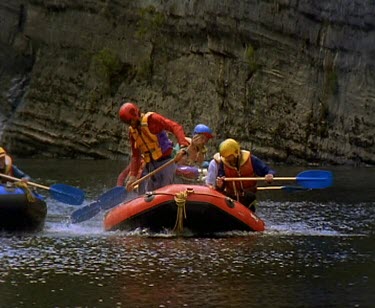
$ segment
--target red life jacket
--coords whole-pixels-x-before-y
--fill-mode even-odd
[[[240,160],[239,169],[228,164],[223,157],[221,159],[224,165],[224,169],[225,177],[255,177],[256,175],[253,168],[251,161],[251,154],[249,151],[241,150],[241,155]],[[256,192],[257,181],[227,181],[225,185],[225,193],[229,195],[236,196],[238,200],[245,192]]]

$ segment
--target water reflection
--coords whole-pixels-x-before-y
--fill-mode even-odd
[[[339,273],[334,268],[350,265],[358,266],[360,285],[366,289],[368,278],[362,275],[363,271],[358,263],[366,265],[373,261],[373,253],[367,247],[375,243],[367,242],[361,237],[355,241],[350,237],[343,237],[339,242],[336,237],[263,233],[245,236],[218,238],[151,238],[147,236],[121,233],[75,234],[64,233],[60,234],[51,233],[41,236],[1,237],[1,258],[3,266],[0,272],[1,285],[0,290],[5,299],[15,299],[14,295],[17,290],[24,299],[34,301],[40,304],[71,303],[96,306],[101,303],[129,307],[146,307],[156,303],[158,307],[167,306],[198,306],[209,301],[216,307],[239,306],[249,302],[249,297],[260,301],[265,305],[275,305],[275,299],[282,300],[285,305],[298,303],[298,298],[305,304],[299,290],[301,286],[312,282],[312,289],[317,291],[314,281],[320,285],[320,279],[331,279]],[[267,287],[271,280],[273,285],[272,298],[268,296]],[[49,300],[40,297],[42,289],[50,295]],[[64,294],[69,294],[70,301],[59,298]],[[34,286],[38,286],[38,298],[32,291]],[[354,283],[348,277],[344,277],[350,283]],[[292,301],[291,292],[296,292]],[[322,297],[328,295],[323,291]]]
[[[282,203],[269,201],[262,206],[259,212],[261,217],[266,217],[265,219],[268,227],[267,231],[276,230],[286,233],[312,235],[339,236],[352,235],[350,236],[360,235],[373,234],[374,228],[374,223],[372,217],[375,217],[375,207],[370,203],[345,204],[329,203],[299,202],[284,202]]]
[[[145,230],[136,230],[132,232],[104,232],[102,226],[103,213],[84,223],[73,225],[69,224],[68,217],[75,207],[59,203],[47,195],[48,213],[45,229],[38,234],[0,234],[0,282],[1,306],[8,307],[247,307],[255,306],[281,307],[370,307],[374,301],[373,280],[375,276],[374,261],[374,195],[367,184],[374,180],[374,173],[358,170],[341,169],[336,172],[335,185],[331,190],[305,192],[297,194],[288,194],[281,192],[266,192],[260,196],[260,205],[257,214],[266,221],[266,231],[262,233],[236,232],[221,234],[211,238],[177,237],[170,233],[151,234]],[[114,176],[123,168],[119,163],[97,162],[71,163],[71,170],[55,161],[52,167],[45,163],[22,169],[36,176],[37,182],[44,184],[60,182],[84,188],[88,192],[87,204],[94,200],[96,196],[114,185]],[[294,175],[301,170],[278,170],[280,175]],[[95,169],[95,176],[81,177],[86,174],[92,174]]]

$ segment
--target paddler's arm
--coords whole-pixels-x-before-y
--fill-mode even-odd
[[[117,179],[117,184],[115,185],[120,186],[124,186],[124,183],[129,174],[130,170],[130,165],[127,165],[127,166],[119,175]]]
[[[209,163],[207,175],[205,181],[205,182],[207,186],[213,189],[216,189],[216,180],[218,176],[218,166],[217,162],[213,159]]]
[[[189,144],[188,140],[186,139],[184,131],[181,125],[169,119],[168,119],[157,113],[153,113],[148,119],[148,127],[151,133],[157,134],[164,130],[168,131],[174,134],[180,146],[180,150],[177,154],[174,159],[176,163],[180,161],[184,155],[186,155]]]
[[[182,126],[176,122],[172,121],[173,120],[168,119],[157,113],[153,113],[148,119],[148,127],[151,133],[156,134],[160,133],[162,130],[166,130],[174,134],[181,148],[190,146],[189,145],[189,143],[186,139],[186,137]]]
[[[131,192],[134,188],[132,184],[135,180],[136,181],[139,170],[141,166],[142,160],[141,153],[139,149],[135,147],[135,142],[133,138],[130,138],[131,142],[132,154],[131,160],[129,166],[129,170],[130,168],[128,179],[125,185],[127,190]]]
[[[21,180],[26,182],[31,180],[31,177],[17,167],[17,166],[14,165],[12,166],[13,172],[14,177],[21,179]]]
[[[276,171],[270,168],[270,167],[257,157],[255,155],[251,155],[251,160],[254,171],[257,176],[260,176],[265,177],[267,183],[272,183],[273,179],[273,177],[276,173]]]

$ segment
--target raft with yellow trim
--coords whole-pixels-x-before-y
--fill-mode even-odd
[[[43,229],[45,220],[47,213],[47,206],[42,196],[26,188],[15,185],[0,184],[0,231],[11,232],[35,232]]]
[[[159,232],[170,230],[180,233],[188,230],[194,234],[198,235],[232,231],[263,231],[265,226],[264,222],[246,207],[240,203],[206,186],[179,184],[174,184],[149,192],[130,201],[122,203],[111,210],[104,216],[104,229],[108,231],[121,230],[130,231],[138,228],[147,229],[152,232]]]

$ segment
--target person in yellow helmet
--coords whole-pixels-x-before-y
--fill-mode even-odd
[[[206,185],[224,193],[226,195],[238,201],[246,206],[255,213],[256,196],[255,196],[257,181],[225,181],[225,177],[257,177],[255,176],[265,177],[267,183],[271,183],[276,172],[261,160],[257,157],[246,150],[241,150],[239,143],[235,140],[230,138],[222,142],[219,147],[219,153],[214,154],[214,159],[210,162],[206,179]]]
[[[0,173],[3,174],[21,179],[22,181],[26,182],[30,180],[30,176],[29,176],[18,168],[12,163],[12,159],[7,153],[3,147],[0,147]],[[9,180],[0,176],[0,181],[1,183],[5,183]]]

